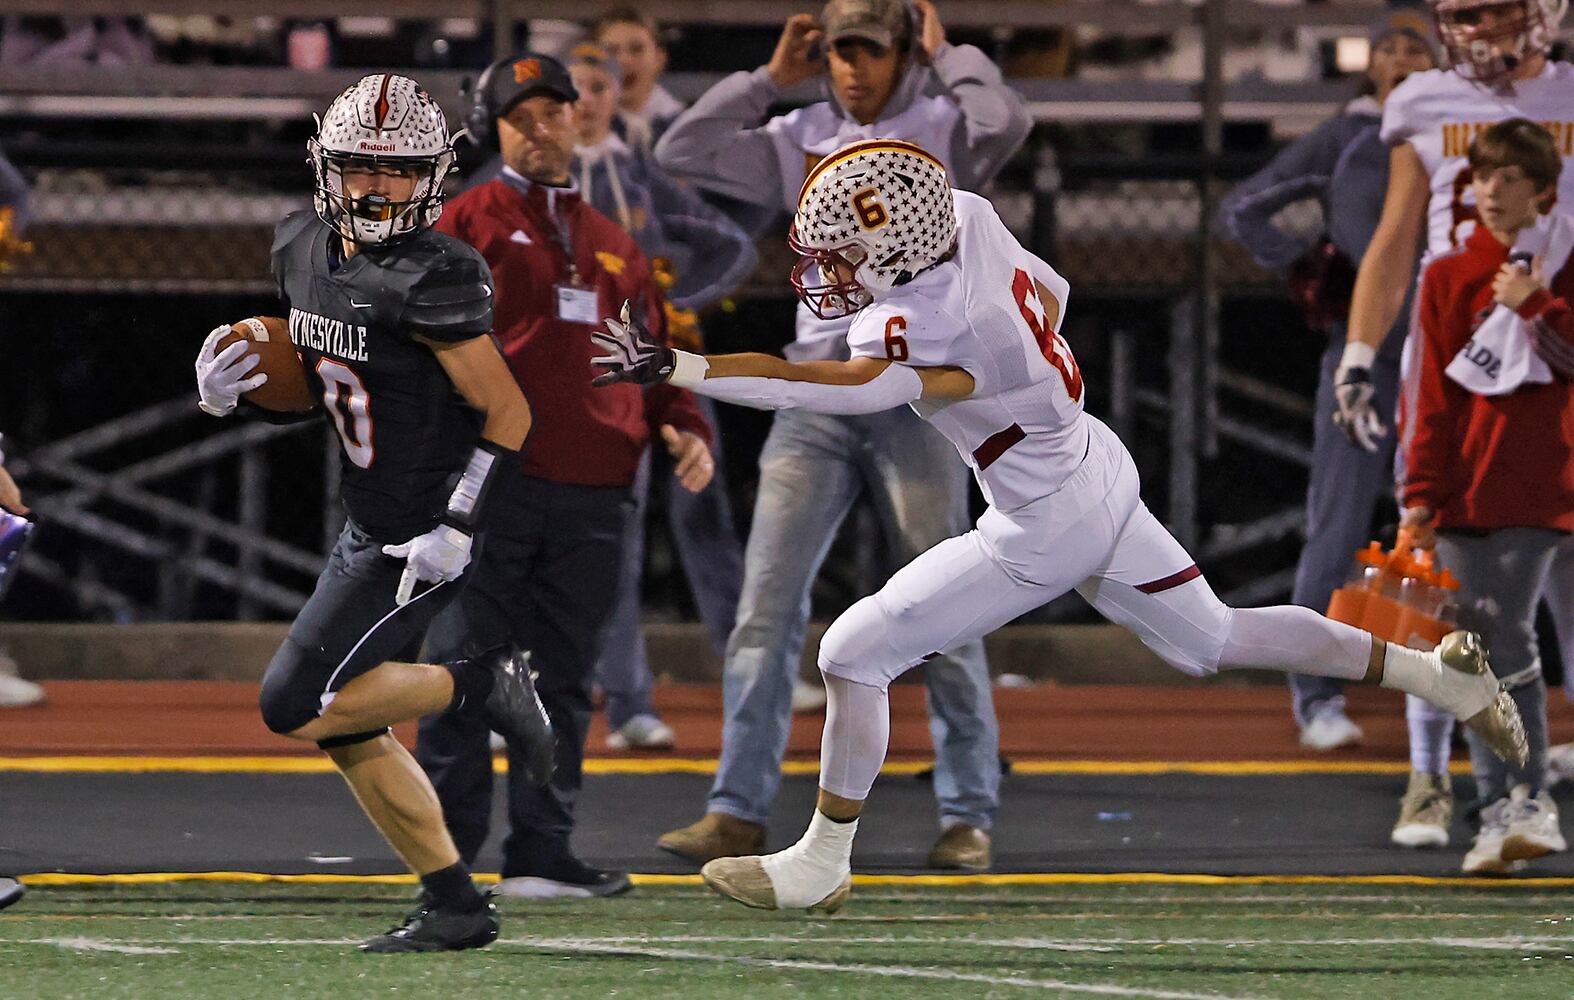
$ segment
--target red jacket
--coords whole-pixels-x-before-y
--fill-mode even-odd
[[[628,486],[633,482],[637,465],[655,430],[668,423],[712,441],[711,428],[688,391],[662,384],[645,391],[628,383],[593,389],[590,359],[603,353],[589,339],[600,318],[616,317],[626,298],[642,310],[651,334],[665,342],[664,303],[644,257],[630,235],[581,199],[578,190],[538,186],[515,176],[483,183],[449,200],[435,228],[467,242],[481,252],[490,267],[496,287],[495,334],[532,410],[533,425],[526,450],[524,473],[551,481],[590,486]],[[598,321],[595,325],[559,319],[557,287],[570,284],[563,234],[567,234],[582,283],[595,292]]]
[[[1551,384],[1527,384],[1508,394],[1477,396],[1447,376],[1444,371],[1494,306],[1491,287],[1510,250],[1479,225],[1460,249],[1434,260],[1423,274],[1417,313],[1421,343],[1415,396],[1406,431],[1404,505],[1424,504],[1436,513],[1435,527],[1488,530],[1512,527],[1534,527],[1574,532],[1574,392],[1566,375],[1555,374]],[[1551,280],[1550,289],[1536,292],[1517,310],[1531,325],[1544,357],[1574,349],[1574,266],[1566,266]]]

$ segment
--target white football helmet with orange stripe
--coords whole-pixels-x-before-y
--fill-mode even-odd
[[[913,143],[877,138],[853,143],[828,154],[809,174],[801,190],[788,244],[803,257],[790,274],[793,286],[808,308],[823,320],[849,315],[869,305],[877,293],[887,291],[944,258],[953,249],[957,228],[954,199],[945,168],[937,158]]]
[[[411,78],[390,74],[369,74],[339,95],[318,121],[318,132],[307,144],[316,177],[314,206],[320,218],[348,240],[363,246],[390,243],[435,223],[442,213],[442,181],[454,167],[454,152],[444,113],[434,99]],[[343,179],[344,166],[354,164],[421,168],[422,174],[408,200],[395,202],[379,195],[352,199],[347,195]]]

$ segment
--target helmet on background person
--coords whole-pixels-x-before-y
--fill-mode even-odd
[[[1429,0],[1439,39],[1450,67],[1470,79],[1488,86],[1504,83],[1526,60],[1549,52],[1568,5],[1568,0]]]
[[[954,246],[957,225],[954,198],[946,171],[938,159],[914,143],[887,139],[857,141],[829,154],[810,172],[800,192],[797,211],[789,235],[789,246],[802,257],[791,271],[791,283],[802,301],[822,320],[849,315],[871,304],[876,294],[888,291],[943,259]]]
[[[454,168],[455,155],[444,113],[429,93],[408,77],[390,74],[370,74],[341,93],[318,120],[318,133],[308,141],[309,160],[317,177],[313,204],[320,219],[346,239],[360,246],[374,246],[397,241],[434,224],[442,213],[443,180]],[[357,166],[368,168],[398,168],[416,171],[415,187],[407,199],[398,202],[378,193],[353,198],[344,185],[344,169]]]

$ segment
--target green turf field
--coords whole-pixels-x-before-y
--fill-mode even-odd
[[[360,884],[296,885],[181,882],[163,885],[39,887],[0,917],[0,998],[231,998],[405,996],[440,1000],[583,997],[781,998],[832,997],[968,998],[1039,996],[1293,998],[1566,1000],[1574,995],[1574,909],[1568,889],[1350,886],[859,886],[845,910],[831,919],[749,911],[690,886],[642,886],[629,898],[571,903],[505,904],[502,940],[482,953],[367,957],[353,943],[392,924],[411,897],[410,887]]]

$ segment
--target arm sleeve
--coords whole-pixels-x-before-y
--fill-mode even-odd
[[[717,400],[758,409],[772,410],[794,408],[835,415],[856,415],[878,413],[918,400],[922,396],[923,383],[916,370],[905,365],[891,364],[869,381],[856,385],[823,383],[751,376],[704,377],[708,364],[700,356],[679,352],[680,362],[671,384],[692,388],[695,392]]]
[[[1574,268],[1567,266],[1553,279],[1551,290],[1541,289],[1523,302],[1517,312],[1526,322],[1533,348],[1551,369],[1565,378],[1574,378],[1574,311],[1570,307],[1570,302],[1574,297]]]
[[[737,72],[723,79],[673,121],[654,148],[659,164],[675,177],[690,181],[698,186],[750,204],[778,208],[783,200],[781,172],[771,138],[759,125],[780,93],[763,66],[752,72]]]
[[[1459,453],[1456,428],[1468,409],[1470,393],[1445,375],[1445,370],[1458,346],[1449,349],[1453,339],[1446,326],[1453,312],[1447,299],[1447,286],[1431,268],[1422,278],[1419,308],[1420,356],[1417,361],[1417,384],[1405,439],[1405,481],[1401,491],[1405,507],[1422,503],[1437,513],[1453,498],[1452,469]]]
[[[937,52],[932,66],[936,75],[960,108],[961,120],[954,138],[951,161],[955,168],[957,186],[975,191],[994,176],[1027,139],[1033,124],[1022,96],[1005,83],[999,68],[980,50],[970,45],[954,46],[947,44]]]
[[[1326,189],[1340,153],[1335,118],[1280,151],[1268,165],[1229,192],[1220,206],[1219,223],[1236,240],[1247,248],[1260,266],[1277,271],[1285,270],[1310,247],[1305,239],[1288,234],[1274,224],[1273,217],[1288,204],[1321,196]]]
[[[440,342],[459,342],[487,334],[493,327],[493,284],[489,269],[479,253],[464,245],[463,252],[453,253],[425,272],[412,288],[405,301],[401,321],[402,328],[413,335]]]
[[[717,209],[707,204],[690,189],[675,181],[657,166],[650,171],[652,193],[661,215],[661,226],[664,239],[682,246],[688,259],[686,266],[680,270],[670,296],[674,305],[687,309],[698,309],[726,295],[744,281],[758,264],[758,253],[753,243],[740,227]]]

